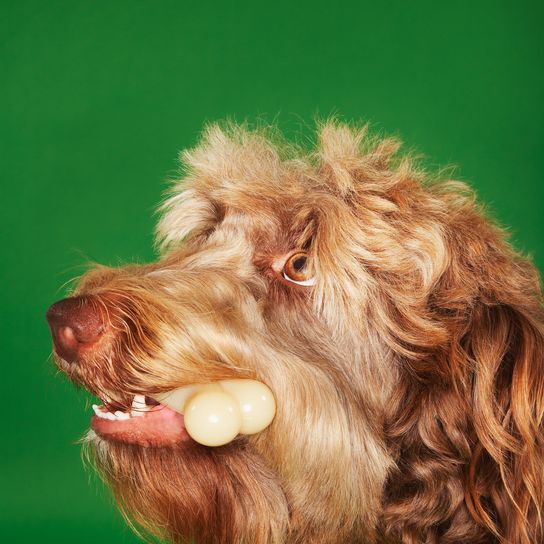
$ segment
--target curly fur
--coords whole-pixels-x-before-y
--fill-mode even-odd
[[[94,393],[153,394],[176,387],[234,377],[256,378],[270,385],[280,406],[273,425],[258,435],[241,438],[222,448],[146,448],[89,438],[90,451],[131,522],[150,533],[178,542],[221,543],[484,543],[535,544],[543,541],[544,457],[542,422],[544,407],[544,317],[538,275],[533,266],[509,246],[503,231],[487,219],[468,188],[460,182],[431,180],[409,157],[397,157],[398,141],[370,138],[366,131],[331,121],[320,126],[317,150],[307,152],[245,127],[208,127],[198,147],[183,153],[185,172],[162,207],[157,239],[163,253],[157,263],[113,269],[98,266],[84,277],[76,293],[99,307],[114,332],[76,368],[60,366]],[[308,250],[317,285],[303,288],[282,282],[270,264],[292,249]]]

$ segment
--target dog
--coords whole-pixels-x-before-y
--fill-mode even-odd
[[[426,174],[410,156],[400,154],[397,139],[372,137],[366,129],[331,120],[319,124],[314,150],[284,142],[274,130],[256,130],[244,125],[209,125],[196,148],[182,152],[183,176],[174,183],[161,207],[157,232],[158,262],[114,268],[95,266],[81,278],[73,293],[47,310],[57,365],[69,378],[101,399],[85,442],[86,451],[110,486],[126,519],[141,534],[175,542],[220,543],[409,544],[488,543],[533,544],[543,542],[544,452],[542,421],[544,410],[544,317],[539,276],[533,264],[510,247],[504,231],[489,219],[466,184]],[[159,402],[167,392],[198,384],[219,384],[228,380],[254,380],[270,388],[276,403],[275,418],[264,430],[212,447],[193,440],[184,427],[184,416]]]

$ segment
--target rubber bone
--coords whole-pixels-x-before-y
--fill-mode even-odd
[[[233,440],[238,434],[255,434],[265,429],[273,420],[276,409],[275,400],[271,391],[266,385],[255,380],[236,379],[220,381],[212,384],[184,386],[161,395],[156,395],[157,400],[184,415],[184,421],[187,432],[198,443],[209,446],[218,446],[226,444]]]

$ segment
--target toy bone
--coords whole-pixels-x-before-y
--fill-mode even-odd
[[[270,389],[263,382],[247,379],[232,379],[209,384],[201,384],[184,386],[162,394],[155,395],[155,399],[172,409],[184,415],[184,422],[187,432],[196,442],[208,446],[219,446],[229,443],[239,434],[249,435],[257,433],[269,426],[273,419],[276,411],[275,399]]]

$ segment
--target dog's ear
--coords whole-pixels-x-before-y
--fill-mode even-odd
[[[530,307],[531,298],[522,300],[512,300],[496,304],[477,303],[472,313],[469,330],[462,341],[462,348],[467,358],[465,362],[472,367],[471,399],[472,419],[477,441],[473,449],[467,476],[466,503],[477,522],[502,535],[507,543],[540,543],[544,537],[541,509],[544,505],[544,438],[542,420],[544,413],[544,325],[540,308]]]
[[[544,314],[537,270],[529,261],[514,253],[504,241],[502,232],[483,220],[474,209],[466,207],[448,232],[448,265],[429,296],[424,312],[413,310],[414,317],[400,321],[398,311],[390,320],[389,330],[396,328],[397,350],[404,349],[406,353],[399,356],[399,385],[392,397],[386,424],[386,433],[399,460],[399,472],[392,475],[386,491],[385,519],[388,529],[407,536],[406,542],[419,541],[423,534],[430,541],[488,541],[492,533],[500,543],[531,544],[543,541],[544,473]],[[442,331],[440,335],[428,328],[422,316]]]
[[[409,169],[409,160],[404,160],[395,171],[388,172],[394,157],[401,144],[397,139],[372,137],[368,133],[368,124],[358,128],[353,128],[346,124],[340,123],[333,119],[322,124],[319,129],[319,137],[318,154],[322,176],[331,191],[344,198],[361,191],[368,190],[376,190],[380,192],[390,186],[394,185],[402,178],[403,170]]]

